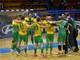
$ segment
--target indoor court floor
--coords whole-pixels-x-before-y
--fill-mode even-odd
[[[69,53],[67,55],[64,55],[64,56],[57,56],[57,53],[58,53],[58,49],[57,49],[57,34],[55,34],[54,43],[53,43],[53,55],[48,54],[47,56],[43,57],[40,55],[40,50],[38,49],[37,54],[38,54],[38,57],[35,57],[33,55],[34,52],[33,52],[33,46],[31,45],[31,43],[29,43],[29,46],[28,46],[28,52],[27,52],[27,56],[26,57],[23,55],[23,51],[20,53],[20,56],[16,56],[14,53],[13,55],[10,53],[11,42],[12,38],[5,38],[5,39],[0,39],[0,60],[80,60],[80,51],[76,52],[69,51]],[[77,37],[78,43],[80,45],[80,33],[79,33],[78,37]],[[45,43],[45,38],[43,34],[43,38]],[[23,43],[21,44],[22,47],[21,48],[23,50]],[[29,42],[30,42],[30,37],[29,37]],[[79,49],[80,49],[80,46],[79,46]],[[45,45],[44,46],[45,46]],[[45,49],[44,49],[45,50]],[[44,52],[45,52],[45,51]]]

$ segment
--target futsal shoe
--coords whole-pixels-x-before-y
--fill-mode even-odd
[[[56,54],[59,56],[61,56],[61,53],[59,52]]]
[[[51,53],[50,51],[50,55],[53,55],[52,51]]]
[[[37,57],[39,55],[35,54],[34,53],[34,57]]]
[[[68,51],[65,51],[65,54],[68,54]]]
[[[47,56],[45,54],[41,54],[42,58],[43,57]]]
[[[25,51],[24,56],[27,56],[27,53]]]
[[[77,48],[75,48],[73,52],[78,52],[80,50]]]
[[[21,54],[17,52],[16,51],[16,55],[19,56]]]
[[[65,53],[65,51],[63,49],[61,53],[63,56]]]
[[[45,57],[47,57],[48,53],[49,52],[46,52]]]
[[[10,51],[12,55],[14,54],[14,50],[12,48]]]
[[[63,56],[67,55],[63,52],[60,54]]]

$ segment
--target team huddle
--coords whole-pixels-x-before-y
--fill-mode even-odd
[[[58,51],[59,49],[58,55],[65,54],[69,53],[68,52],[68,48],[72,48],[71,49],[75,46],[75,47],[74,51],[78,51],[79,50],[78,47],[77,42],[75,39],[76,42],[72,42],[72,39],[74,39],[70,37],[73,37],[73,31],[72,33],[73,29],[77,29],[76,28],[74,21],[70,16],[67,12],[67,14],[63,14],[59,16],[58,21],[53,21],[52,17],[49,15],[45,17],[45,20],[43,20],[38,16],[35,17],[37,18],[33,18],[31,13],[29,13],[27,17],[20,16],[22,15],[16,16],[16,17],[12,22],[12,28],[13,26],[12,34],[13,38],[12,43],[12,47],[11,45],[12,52],[15,52],[16,50],[16,54],[19,55],[21,51],[20,48],[21,43],[23,40],[24,44],[24,55],[26,56],[28,54],[27,51],[28,43],[29,39],[28,41],[28,36],[31,35],[31,41],[34,46],[34,55],[35,57],[39,55],[37,55],[38,44],[40,43],[41,47],[40,45],[41,49],[40,47],[41,52],[41,56],[46,56],[48,53],[48,47],[50,47],[50,54],[52,55],[53,46],[54,34],[55,30],[55,26],[59,27],[58,36],[57,43],[58,41]],[[43,34],[42,32],[43,32],[42,30],[44,27],[45,31],[46,42],[45,45],[46,43],[46,48],[44,48],[44,43],[42,38]],[[76,36],[74,37],[76,40],[77,35],[78,35],[77,33]],[[46,50],[46,54],[45,55],[44,50]]]

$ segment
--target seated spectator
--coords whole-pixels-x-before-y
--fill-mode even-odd
[[[80,9],[80,2],[77,2],[76,8],[79,9]]]
[[[62,2],[58,7],[58,10],[65,10],[66,8],[66,3]]]

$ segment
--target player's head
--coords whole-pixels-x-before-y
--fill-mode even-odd
[[[14,41],[11,42],[14,43]]]
[[[29,12],[28,17],[31,18],[32,16],[31,12],[30,14]]]
[[[59,15],[58,20],[62,20],[62,17],[60,16]]]
[[[24,20],[24,16],[22,15],[20,15],[21,20]]]
[[[21,20],[21,19],[20,15],[17,15],[16,18],[17,20]]]
[[[36,17],[37,22],[40,22],[41,20],[39,16]]]
[[[65,19],[65,14],[63,14],[61,15],[62,19]]]
[[[66,17],[71,15],[69,14],[71,13],[66,12],[65,15]]]
[[[52,19],[52,17],[50,16],[46,16],[46,20],[49,21],[53,20]]]

